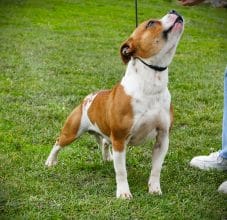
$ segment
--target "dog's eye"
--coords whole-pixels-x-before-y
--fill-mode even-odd
[[[146,28],[154,26],[156,22],[152,20],[151,21],[150,20],[146,26]]]

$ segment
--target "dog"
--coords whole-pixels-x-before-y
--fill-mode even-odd
[[[163,162],[169,146],[169,134],[173,121],[173,107],[171,103],[171,97],[168,88],[168,67],[172,60],[184,28],[184,22],[183,17],[174,10],[172,10],[159,20],[152,19],[145,21],[138,26],[127,40],[122,45],[120,51],[121,57],[124,63],[127,64],[126,72],[121,81],[110,90],[104,90],[90,94],[84,99],[80,105],[76,107],[68,117],[59,136],[48,157],[45,164],[49,167],[57,163],[57,156],[60,150],[71,143],[85,132],[89,132],[94,134],[102,148],[103,159],[107,161],[113,160],[117,186],[116,193],[117,198],[129,199],[132,198],[127,179],[126,162],[126,149],[127,145],[138,145],[151,138],[156,138],[152,153],[152,168],[148,184],[150,194],[162,194],[160,186],[160,174]],[[110,148],[112,144],[112,154]]]

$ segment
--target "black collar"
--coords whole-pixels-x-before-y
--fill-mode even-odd
[[[134,57],[136,58],[142,62],[144,64],[150,68],[155,70],[156,71],[163,71],[167,69],[167,67],[162,67],[149,64],[148,64],[138,57]]]

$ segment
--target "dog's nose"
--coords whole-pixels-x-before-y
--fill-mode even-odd
[[[168,13],[170,14],[174,14],[178,16],[181,16],[174,10],[172,10]]]
[[[175,14],[179,19],[183,21],[183,17],[176,11],[174,10],[172,10],[168,13],[171,14]]]

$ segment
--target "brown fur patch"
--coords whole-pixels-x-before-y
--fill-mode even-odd
[[[165,41],[163,35],[163,27],[161,23],[161,22],[156,20],[154,25],[151,27],[147,27],[147,25],[149,21],[146,21],[139,25],[128,39],[122,45],[120,51],[121,56],[124,63],[128,63],[131,58],[132,57],[136,57],[147,58],[153,56],[159,52],[163,46],[163,45]]]
[[[133,113],[131,103],[131,97],[126,94],[123,87],[119,83],[111,90],[103,91],[99,92],[93,101],[88,111],[88,115],[92,123],[97,125],[101,131],[111,139],[114,150],[118,151],[122,151],[124,149],[124,145],[125,141],[129,135],[130,130],[133,122]]]
[[[113,98],[112,104],[110,110],[111,119],[110,117],[111,137],[111,139],[114,144],[115,142],[115,147],[113,144],[113,148],[117,151],[122,151],[124,148],[124,143],[127,138],[128,138],[130,130],[132,126],[133,122],[133,111],[131,103],[131,97],[126,94],[123,87],[121,85],[117,85],[113,90],[113,94],[112,98]]]
[[[111,90],[106,90],[98,92],[89,109],[88,110],[88,114],[89,118],[92,123],[97,125],[101,131],[101,132],[107,136],[110,136],[110,129],[108,121],[108,116],[109,100],[111,92]]]
[[[58,139],[57,140],[58,144],[62,147],[66,146],[66,145],[71,143],[72,141],[76,139],[76,136],[79,129],[82,115],[82,105],[80,105],[73,110],[73,111],[68,117],[64,125],[60,135]]]

